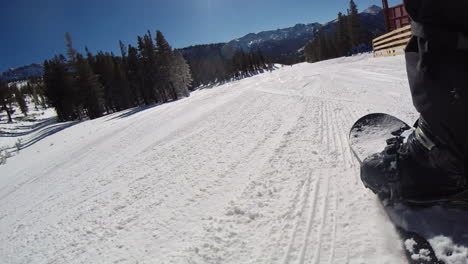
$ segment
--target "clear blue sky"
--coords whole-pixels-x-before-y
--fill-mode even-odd
[[[64,32],[70,32],[75,49],[82,51],[86,45],[93,52],[100,50],[118,52],[118,40],[122,40],[125,44],[136,44],[136,35],[143,35],[148,29],[152,31],[161,30],[173,47],[179,48],[195,44],[202,44],[228,41],[249,33],[292,26],[297,23],[326,22],[335,18],[338,11],[346,11],[348,0],[237,0],[73,0],[1,0],[0,29],[0,72],[12,67],[17,67],[32,63],[40,63],[58,53],[65,53],[65,45]],[[355,0],[360,11],[373,4],[381,6],[381,0]]]

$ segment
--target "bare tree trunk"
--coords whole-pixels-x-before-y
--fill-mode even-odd
[[[7,113],[8,119],[8,123],[12,123],[13,122],[12,119],[10,110],[5,103],[3,106],[3,110]]]

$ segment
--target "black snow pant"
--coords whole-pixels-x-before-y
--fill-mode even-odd
[[[468,139],[466,107],[467,103],[468,75],[468,19],[466,15],[468,11],[468,0],[454,0],[450,1],[430,0],[405,0],[405,7],[412,20],[412,36],[405,51],[407,71],[413,102],[438,148],[437,153],[432,153],[439,162],[438,166],[449,167],[464,174],[468,178],[465,173],[466,155]]]

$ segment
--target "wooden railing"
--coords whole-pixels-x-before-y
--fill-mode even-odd
[[[411,37],[411,26],[409,25],[404,27],[403,27],[390,32],[376,38],[372,40],[373,47],[373,51],[374,57],[380,57],[393,56],[397,55],[404,54],[404,49]]]

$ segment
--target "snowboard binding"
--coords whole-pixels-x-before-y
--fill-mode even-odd
[[[386,114],[375,113],[365,116],[358,120],[351,129],[349,138],[351,150],[361,165],[361,179],[365,187],[373,191],[385,205],[391,205],[397,203],[419,206],[423,206],[439,204],[468,204],[468,190],[464,176],[464,173],[456,170],[450,171],[440,159],[434,158],[434,154],[444,151],[443,146],[438,146],[429,135],[430,130],[426,128],[423,120],[418,121],[415,130],[397,118]],[[461,167],[457,165],[455,169]]]
[[[405,125],[391,132],[393,137],[386,139],[386,146],[383,152],[384,165],[389,167],[385,169],[386,173],[382,176],[386,178],[380,187],[385,184],[388,186],[381,188],[376,188],[363,179],[364,185],[378,195],[381,200],[384,201],[384,205],[391,205],[402,201],[401,186],[401,174],[399,160],[400,162],[400,155],[405,155],[407,154],[402,146],[406,137],[401,135],[411,128],[405,124]],[[364,163],[373,161],[368,161],[376,156],[373,155],[365,159]],[[360,178],[363,178],[362,173]]]

